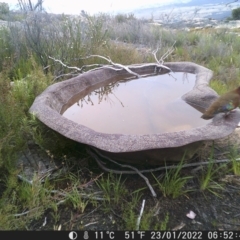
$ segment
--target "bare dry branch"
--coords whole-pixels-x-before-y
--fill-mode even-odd
[[[82,188],[89,187],[87,186],[92,185],[90,184],[98,180],[103,174],[102,172],[101,174],[97,176],[93,179],[92,179],[86,183],[80,185],[79,187]]]
[[[109,172],[110,171],[116,174],[136,174],[136,172],[135,171],[117,170],[113,170],[109,169],[103,165],[103,163],[98,159],[97,163],[102,169]],[[139,170],[139,172],[144,173],[149,173],[158,171],[178,168],[180,166],[174,165],[170,165],[172,166],[166,166],[150,169],[143,170]],[[182,165],[182,168],[194,167],[197,166],[208,165],[209,163],[209,161],[204,161],[206,162],[200,162],[185,164]],[[227,163],[232,161],[229,159],[222,159],[220,160],[213,160],[212,163],[216,164],[223,163]],[[109,157],[105,156],[102,154],[96,149],[92,147],[93,150],[100,156],[106,159],[111,161],[111,159]],[[87,152],[92,156],[96,156],[96,155],[92,153],[93,152],[88,150],[90,149],[87,149]],[[240,158],[237,158],[236,161],[240,161]]]
[[[20,213],[12,215],[15,217],[24,216],[22,215],[27,215],[27,214],[36,210],[40,208],[41,207],[38,207],[34,208],[25,212]]]
[[[75,67],[71,67],[63,63],[62,61],[49,56],[48,58],[54,60],[52,61],[58,62],[63,66],[69,69],[72,69],[80,72],[83,70],[81,68]]]
[[[143,199],[142,205],[138,219],[137,218],[136,230],[139,230],[140,223],[144,209],[145,205],[145,199]]]
[[[135,172],[144,179],[151,192],[153,196],[153,197],[157,197],[157,195],[154,190],[149,181],[147,177],[146,177],[136,168],[130,165],[122,164],[115,162],[117,161],[111,160],[112,162],[124,168],[129,168],[135,170],[133,171],[137,171]]]
[[[164,60],[174,51],[174,46],[176,42],[176,40],[170,48],[168,48],[167,52],[163,54],[163,55],[159,60],[156,55],[159,50],[159,47],[153,51],[152,52],[153,55],[158,65],[163,68],[170,70],[168,71],[172,71],[171,69],[163,65],[164,64]]]
[[[108,160],[124,168],[129,168],[133,170],[140,176],[144,179],[151,192],[153,196],[154,197],[158,196],[157,195],[154,190],[150,183],[149,182],[148,178],[143,175],[138,169],[132,166],[124,164],[121,164],[115,161],[110,159],[109,157]],[[99,163],[100,160],[98,158],[90,149],[88,149],[88,153]],[[105,171],[112,172],[113,172],[114,174],[115,170],[107,169],[109,168],[104,168]],[[103,164],[99,165],[102,166],[102,165]]]
[[[94,221],[96,222],[91,222],[87,224],[84,225],[84,227],[85,227],[98,223],[98,221]]]
[[[110,58],[111,57],[106,57],[99,55],[91,55],[83,58],[79,58],[82,60],[96,57],[104,60],[108,62],[110,65],[96,64],[84,65],[80,68],[76,67],[71,67],[67,65],[60,60],[54,58],[50,56],[48,58],[54,60],[52,61],[57,62],[61,64],[62,66],[76,71],[82,73],[85,68],[93,68],[87,72],[94,71],[101,69],[104,69],[109,68],[107,69],[112,69],[115,71],[120,71],[123,69],[127,71],[129,73],[138,78],[143,77],[150,76],[153,74],[140,75],[137,73],[133,71],[127,66],[117,63],[113,62]],[[172,71],[169,67],[163,65],[164,61],[164,59],[170,55],[174,50],[173,46],[174,46],[175,42],[170,49],[162,56],[160,60],[158,60],[156,55],[159,49],[154,50],[152,53],[154,56],[157,63],[157,64],[158,65],[154,64],[155,67],[159,68],[158,73],[162,68],[168,70],[169,72],[173,72]],[[67,76],[71,76],[72,74],[76,74],[74,71],[73,73],[63,74],[58,76],[54,78],[54,81],[61,77]],[[148,64],[142,64],[141,67],[150,65]],[[135,66],[130,68],[134,69],[136,69],[139,67]]]
[[[116,67],[119,67],[120,69],[124,69],[131,74],[137,77],[138,78],[142,77],[138,74],[129,69],[128,67],[118,63],[114,63],[110,58],[111,57],[106,58],[108,57],[104,57],[100,55],[91,55],[87,57],[82,59],[87,59],[93,57],[97,57],[105,60],[111,64],[112,65]]]
[[[16,176],[20,179],[20,180],[29,184],[32,185],[32,181],[30,181],[26,178],[22,176],[20,174]]]
[[[21,10],[25,12],[32,11],[32,12],[40,10],[38,11],[42,11],[43,9],[43,0],[38,0],[37,3],[33,4],[31,0],[28,0],[26,3],[26,0],[18,0],[18,4]]]

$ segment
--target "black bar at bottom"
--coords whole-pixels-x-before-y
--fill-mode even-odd
[[[9,239],[7,240],[16,239],[25,239],[44,240],[50,238],[50,239],[65,240],[126,240],[147,240],[170,239],[199,239],[208,240],[229,239],[233,240],[238,239],[240,240],[240,231],[0,231],[0,239]]]

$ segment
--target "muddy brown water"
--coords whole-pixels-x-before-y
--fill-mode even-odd
[[[115,133],[126,134],[148,134],[172,132],[189,129],[205,125],[208,121],[201,119],[202,113],[197,110],[182,100],[181,96],[193,89],[196,78],[196,74],[178,72],[174,73],[154,76],[131,80],[125,80],[109,83],[104,86],[92,91],[87,92],[85,96],[78,99],[68,108],[64,111],[63,116],[73,121],[99,132],[111,134]]]

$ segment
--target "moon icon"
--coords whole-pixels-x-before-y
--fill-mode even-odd
[[[69,233],[69,238],[72,240],[78,239],[77,238],[77,233],[73,231]]]

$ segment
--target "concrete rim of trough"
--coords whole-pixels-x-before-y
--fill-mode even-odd
[[[94,71],[87,72],[78,76],[62,82],[56,83],[48,87],[44,92],[37,96],[30,109],[29,112],[35,115],[39,120],[52,129],[58,132],[68,138],[84,144],[92,146],[105,151],[118,153],[121,152],[131,152],[152,149],[158,149],[185,146],[190,143],[206,140],[212,140],[222,138],[232,133],[237,126],[240,120],[240,111],[238,110],[230,114],[228,118],[224,118],[223,114],[219,114],[209,123],[203,126],[187,130],[182,131],[147,135],[109,134],[97,132],[85,126],[76,123],[61,116],[61,109],[69,100],[72,96],[104,80],[121,75],[129,75],[125,70],[117,70],[106,68],[104,69],[98,69]],[[187,103],[198,106],[199,101],[205,109],[218,96],[216,92],[208,86],[214,72],[202,66],[189,62],[169,62],[164,64],[175,72],[184,72],[196,74],[196,81],[193,89],[182,97]],[[154,73],[157,66],[156,64],[142,64],[138,65],[132,65],[128,67],[139,74],[148,73]]]

